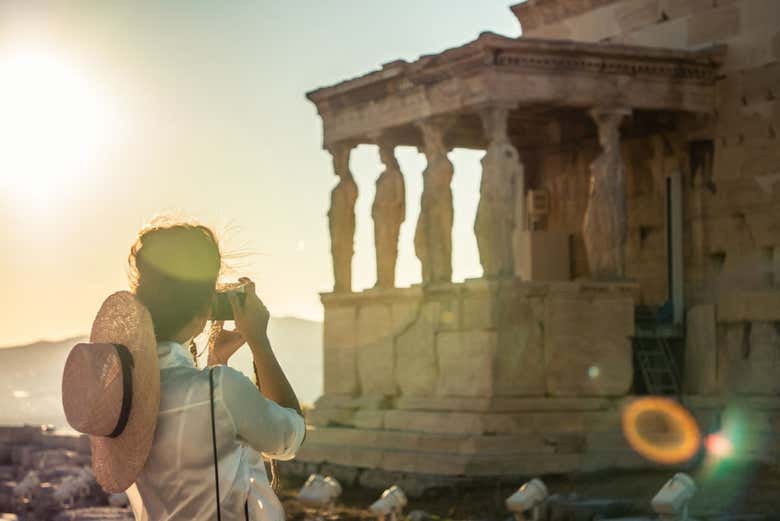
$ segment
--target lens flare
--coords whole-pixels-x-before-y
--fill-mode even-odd
[[[730,439],[720,433],[714,433],[706,436],[704,443],[707,452],[711,455],[718,458],[725,458],[730,456],[733,454],[734,448],[733,444]]]
[[[663,464],[678,464],[690,460],[698,451],[701,445],[701,436],[699,428],[693,416],[683,407],[671,399],[660,397],[646,397],[636,399],[624,408],[622,419],[622,427],[624,435],[630,446],[638,453],[649,460]]]

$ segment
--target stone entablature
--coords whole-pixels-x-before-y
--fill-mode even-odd
[[[697,52],[526,38],[515,39],[484,32],[476,41],[434,56],[425,56],[412,63],[397,61],[385,65],[382,70],[329,87],[310,92],[307,96],[316,105],[323,120],[325,146],[335,142],[374,143],[377,132],[391,132],[398,145],[420,146],[421,138],[414,128],[418,120],[428,117],[478,111],[480,107],[493,104],[515,107],[542,105],[588,109],[607,104],[642,110],[657,110],[712,113],[715,105],[714,90],[715,75],[720,53],[713,51]],[[454,129],[448,136],[449,147],[482,148],[484,141],[468,129]]]

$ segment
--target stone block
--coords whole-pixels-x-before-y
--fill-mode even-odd
[[[355,411],[354,409],[334,408],[330,409],[320,408],[315,408],[308,411],[306,415],[306,421],[307,425],[320,427],[336,425],[351,425]]]
[[[343,394],[356,394],[359,390],[356,356],[357,336],[356,310],[352,307],[338,307],[330,308],[326,307],[325,311],[323,347],[323,362],[324,368],[323,383],[324,393]]]
[[[633,377],[633,365],[631,344],[629,340],[607,336],[565,335],[553,335],[546,342],[546,365],[545,370],[547,393],[552,396],[621,396],[627,394],[631,388]]]
[[[392,396],[396,394],[397,388],[395,377],[395,355],[394,342],[392,338],[386,338],[369,344],[361,345],[357,351],[357,367],[361,392],[367,394]]]
[[[563,296],[552,296],[548,299],[545,326],[547,335],[566,335],[571,334],[609,338],[627,338],[634,334],[634,300],[629,297],[599,297],[589,298],[582,296],[574,298]]]
[[[737,291],[725,292],[720,295],[717,306],[717,322],[766,321],[780,321],[780,289],[759,291]]]
[[[396,335],[409,327],[417,318],[420,312],[420,303],[416,301],[401,301],[392,303],[392,310],[393,330]]]
[[[525,325],[505,329],[498,332],[498,343],[495,361],[494,395],[499,396],[537,396],[545,394],[544,370],[544,354],[543,323],[529,318]]]
[[[709,43],[723,42],[738,34],[741,28],[740,19],[740,9],[736,6],[731,5],[701,13],[697,16],[688,19],[688,47],[694,47]]]
[[[717,343],[715,315],[715,305],[702,305],[694,306],[687,312],[686,329],[685,370],[685,392],[693,394],[712,394],[717,392]]]
[[[385,411],[379,410],[357,410],[352,419],[352,423],[356,428],[365,429],[382,429],[384,426],[384,417]]]
[[[485,430],[484,415],[473,413],[447,412],[408,411],[398,410],[389,410],[385,416],[385,429],[414,432],[461,434],[482,434]]]
[[[497,315],[496,296],[491,292],[465,292],[460,303],[463,311],[463,329],[467,330],[480,329],[489,329],[497,326]]]
[[[774,247],[780,244],[780,211],[771,212],[766,211],[764,212],[752,212],[746,215],[746,223],[752,237],[757,247]]]
[[[357,308],[352,306],[326,306],[325,310],[323,328],[323,342],[325,346],[354,347],[357,345]]]
[[[450,290],[445,294],[437,295],[436,300],[429,301],[422,304],[421,312],[426,319],[435,327],[436,331],[452,330],[456,330],[460,328],[462,315],[460,307],[460,300],[456,294]]]
[[[494,363],[497,346],[497,332],[484,331],[447,331],[438,333],[436,337],[436,346],[437,362],[439,370],[437,388],[437,394],[443,396],[491,396],[493,391]]]
[[[780,324],[769,322],[752,322],[749,336],[750,350],[749,357],[751,364],[751,386],[755,394],[775,395],[780,394],[780,353]]]
[[[673,19],[685,17],[698,13],[709,10],[713,7],[713,0],[660,0],[660,10],[666,15],[668,19]]]
[[[359,346],[363,346],[381,341],[391,337],[394,329],[392,312],[392,308],[389,304],[381,303],[370,303],[360,307],[357,312],[357,341]]]
[[[642,27],[654,24],[661,20],[660,0],[634,0],[633,1],[621,4],[616,7],[615,16],[617,24],[621,33],[625,33],[633,31]]]
[[[425,316],[421,315],[408,329],[396,338],[395,349],[395,380],[403,396],[430,396],[434,394],[438,375],[438,369],[435,348],[435,337],[433,323]]]

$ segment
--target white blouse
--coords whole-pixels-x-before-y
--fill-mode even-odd
[[[161,383],[161,403],[154,440],[148,460],[136,481],[127,492],[136,520],[142,521],[217,520],[209,392],[209,371],[195,368],[190,353],[181,345],[174,342],[159,342],[158,347]],[[281,406],[263,396],[249,379],[239,371],[226,366],[215,366],[213,370],[216,430],[222,521],[244,520],[244,504],[248,502],[249,519],[255,521],[284,521],[284,511],[270,485],[260,452],[268,458],[292,459],[304,439],[305,427],[303,419],[296,411]]]

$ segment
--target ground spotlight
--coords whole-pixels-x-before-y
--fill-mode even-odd
[[[506,499],[506,505],[508,509],[515,514],[515,518],[519,521],[530,520],[536,521],[539,517],[539,508],[549,495],[546,485],[539,479],[535,478],[530,481],[522,485],[516,492]]]
[[[696,486],[694,480],[688,475],[684,473],[678,473],[669,480],[651,501],[651,505],[655,513],[659,514],[661,521],[686,521],[688,518],[688,503],[694,495],[696,491]]]
[[[407,498],[402,489],[394,485],[384,491],[378,500],[372,504],[369,508],[372,513],[382,520],[389,518],[390,520],[395,521],[399,516],[408,502]]]
[[[298,494],[298,500],[307,507],[318,509],[329,507],[342,492],[342,487],[333,477],[325,477],[319,474],[312,474],[307,480],[301,489]]]

